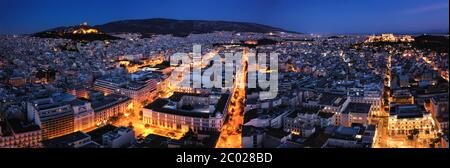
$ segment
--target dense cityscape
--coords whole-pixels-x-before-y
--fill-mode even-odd
[[[154,35],[148,39],[137,33],[113,34],[118,39],[108,40],[87,40],[60,38],[50,38],[25,35],[1,35],[0,40],[0,99],[0,148],[257,148],[448,148],[448,39],[448,35],[396,35],[392,34],[327,36],[281,32],[260,33],[219,31],[201,34],[193,34],[183,37],[168,35]],[[222,56],[227,52],[243,52],[242,64],[246,64],[249,52],[279,52],[278,70],[256,69],[269,75],[275,72],[279,73],[277,98],[260,101],[258,89],[246,88],[247,80],[256,80],[247,75],[249,67],[235,73],[235,79],[231,88],[198,89],[183,87],[170,81],[170,76],[177,66],[170,63],[170,55],[180,52],[192,53],[193,44],[202,45],[203,63],[208,64],[215,55]],[[63,32],[70,34],[104,34],[84,23]],[[444,39],[447,45],[439,47],[419,44],[435,39]],[[190,64],[184,71],[206,64]],[[233,64],[225,64],[226,70],[235,68]]]
[[[23,159],[26,151],[39,152],[31,155],[36,162],[66,164],[64,160],[72,161],[85,154],[76,153],[74,157],[51,153],[49,149],[58,148],[76,152],[86,150],[93,158],[104,157],[116,164],[126,155],[134,160],[144,160],[127,154],[118,155],[108,149],[132,149],[125,152],[139,151],[143,148],[152,148],[152,152],[145,151],[137,156],[157,162],[174,163],[182,167],[194,167],[196,163],[216,167],[215,164],[248,162],[236,167],[269,167],[275,164],[314,158],[335,158],[339,162],[356,164],[355,160],[384,164],[380,159],[397,160],[414,164],[416,158],[425,160],[419,163],[438,163],[442,152],[448,152],[449,98],[449,65],[448,0],[344,0],[231,0],[221,1],[199,0],[192,1],[178,0],[151,1],[145,0],[122,1],[118,0],[98,1],[85,0],[71,1],[6,1],[0,1],[0,150],[5,150],[8,157]],[[412,152],[400,150],[382,150],[388,154],[375,153],[371,148],[432,148]],[[328,150],[307,150],[313,148],[363,149],[347,152]],[[23,152],[12,152],[11,148],[32,148]],[[301,147],[300,150],[281,150]],[[46,158],[39,161],[37,155]]]

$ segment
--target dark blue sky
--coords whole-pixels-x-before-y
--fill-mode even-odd
[[[54,27],[79,24],[83,22],[87,22],[92,25],[105,23],[111,21],[126,19],[162,18],[185,19],[218,20],[256,22],[299,32],[310,33],[369,33],[392,32],[447,32],[449,25],[449,0],[221,0],[94,0],[0,0],[0,34],[29,33],[43,30]]]

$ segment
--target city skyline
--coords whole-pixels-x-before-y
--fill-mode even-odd
[[[449,96],[449,35],[436,33],[438,29],[448,26],[448,2],[437,0],[423,1],[366,1],[362,3],[352,0],[303,2],[264,0],[231,1],[212,3],[200,0],[194,3],[170,1],[121,3],[114,1],[87,2],[83,0],[62,2],[49,0],[38,2],[2,2],[0,23],[11,27],[0,27],[0,148],[255,148],[448,148]],[[30,34],[2,35],[3,31],[32,31]],[[225,158],[236,157],[232,162],[237,163],[246,157],[231,153]],[[192,155],[182,155],[176,163],[185,162]],[[273,160],[270,152],[264,155],[267,163]],[[341,35],[327,34],[331,31]],[[197,155],[205,159],[208,155]]]
[[[176,0],[152,2],[136,1],[132,3],[122,3],[118,1],[104,1],[88,2],[83,0],[74,2],[62,2],[50,0],[35,2],[13,1],[2,1],[0,7],[1,11],[0,20],[0,34],[29,34],[57,27],[76,25],[86,21],[93,26],[119,20],[135,19],[164,18],[187,20],[214,20],[248,22],[263,24],[288,30],[303,33],[332,34],[375,34],[388,32],[401,33],[448,33],[448,1],[439,0],[425,1],[416,0],[410,1],[368,1],[360,2],[349,0],[336,2],[332,1],[296,1],[286,0],[278,1],[268,0],[258,1],[250,0],[239,2],[234,0],[223,2],[213,3],[205,1],[185,2]]]

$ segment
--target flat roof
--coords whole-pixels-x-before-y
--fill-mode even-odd
[[[90,138],[90,136],[80,131],[79,131],[66,135],[56,138],[45,141],[43,143],[45,147],[56,148],[69,148],[74,147],[69,143],[71,143],[82,140],[88,138]]]
[[[199,97],[209,97],[209,95],[208,94],[204,94],[190,93],[174,92],[174,94],[169,98],[171,101],[178,102],[180,101],[182,97],[186,96]]]
[[[197,112],[193,111],[189,111],[178,109],[164,107],[167,105],[171,102],[172,98],[166,99],[158,99],[153,102],[145,107],[147,109],[154,110],[152,111],[163,113],[176,115],[192,117],[207,118],[211,117],[211,116],[215,115],[215,113],[219,112],[223,113],[226,107],[227,101],[228,103],[229,94],[222,94],[215,107],[215,111],[212,113]],[[181,94],[178,94],[173,96],[177,96],[177,98],[173,98],[179,101],[178,96],[183,95]]]
[[[114,94],[110,94],[112,95],[104,96],[103,98],[91,101],[92,108],[94,109],[94,112],[99,112],[105,109],[118,104],[131,100],[129,97],[121,95]]]
[[[14,133],[22,133],[36,131],[40,130],[40,127],[36,125],[33,123],[26,123],[26,124],[18,119],[9,119],[7,121],[11,127]]]
[[[320,148],[325,144],[330,137],[330,135],[326,134],[325,134],[323,130],[317,130],[315,133],[308,138],[307,138],[303,144],[305,147]]]
[[[303,114],[317,114],[319,112],[320,108],[299,108],[301,109],[297,109],[293,112],[295,112]]]
[[[257,134],[264,134],[264,129],[262,128],[251,126],[244,125],[242,128],[242,135],[243,137],[247,137]]]
[[[122,84],[127,82],[127,79],[123,77],[118,77],[108,76],[104,76],[100,78],[95,81],[94,83],[101,82],[108,82],[116,84]]]
[[[106,125],[102,127],[98,128],[87,133],[90,137],[91,135],[92,140],[100,144],[102,143],[102,136],[107,133],[114,130],[119,127],[117,127],[112,125],[107,124],[109,125]]]
[[[319,104],[323,105],[334,106],[339,106],[343,104],[346,100],[346,96],[345,95],[333,94],[327,93],[325,93],[321,95],[319,99]]]
[[[369,113],[371,108],[371,104],[365,103],[356,103],[352,102],[351,104],[350,102],[343,112],[345,114],[354,113],[363,114],[367,114]]]
[[[319,111],[318,116],[322,118],[328,118],[326,119],[333,117],[335,114],[334,113],[320,112]]]
[[[398,116],[396,117],[400,119],[417,118],[422,118],[425,113],[428,113],[424,110],[426,109],[422,106],[416,105],[398,105],[393,108],[391,108],[390,113],[391,116]]]
[[[350,140],[354,140],[360,131],[360,127],[350,127],[338,126],[333,132],[332,134],[331,134],[333,138],[342,139]]]

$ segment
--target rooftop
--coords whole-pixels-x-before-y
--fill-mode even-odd
[[[371,108],[371,104],[363,103],[352,103],[354,102],[348,104],[348,105],[343,112],[345,114],[354,113],[365,114],[369,114]]]
[[[117,77],[105,76],[101,78],[96,80],[95,83],[103,82],[107,82],[112,83],[116,85],[121,85],[126,84],[127,80],[126,79],[122,77]]]
[[[169,99],[174,102],[179,102],[184,96],[199,97],[209,97],[209,95],[208,94],[204,94],[190,93],[175,92]]]
[[[103,138],[107,137],[111,139],[116,139],[122,136],[124,132],[125,133],[128,133],[133,131],[133,129],[126,127],[119,127],[115,129],[104,134],[103,137]]]
[[[218,112],[222,114],[225,110],[227,102],[228,102],[229,94],[222,94],[220,98],[216,103],[214,112],[210,112],[208,113],[192,110],[177,109],[176,107],[170,106],[169,105],[170,103],[176,101],[174,102],[180,101],[181,97],[185,95],[193,95],[191,94],[183,94],[179,93],[174,95],[168,99],[158,99],[144,108],[149,109],[158,112],[176,115],[204,118],[208,118],[215,115]],[[205,95],[201,95],[202,98]]]
[[[101,127],[87,133],[90,137],[91,135],[92,140],[98,143],[102,143],[102,136],[107,133],[114,130],[119,127],[117,127],[112,125],[108,125]]]
[[[112,94],[110,95],[102,97],[104,98],[92,100],[92,108],[93,108],[95,112],[99,112],[105,109],[110,107],[130,100],[131,99],[126,96],[114,94]]]
[[[258,118],[259,114],[259,113],[258,109],[254,109],[250,110],[246,112],[245,111],[244,118],[244,124],[252,120],[253,119]]]
[[[242,129],[242,136],[245,137],[249,137],[255,135],[259,135],[264,134],[264,129],[262,128],[260,128],[252,126],[243,126]]]
[[[67,135],[52,139],[43,142],[43,143],[45,147],[54,148],[73,148],[73,143],[79,141],[90,138],[90,136],[80,131],[79,131]]]
[[[330,135],[324,133],[323,130],[317,130],[314,134],[307,139],[306,140],[303,144],[305,147],[320,148],[326,143],[330,136]]]
[[[339,106],[343,104],[346,100],[346,96],[337,94],[333,94],[325,93],[326,94],[322,94],[319,99],[319,103],[320,105],[333,106]]]
[[[70,104],[70,102],[76,99],[75,96],[69,94],[63,93],[56,93],[58,94],[53,94],[52,96],[44,98],[38,99],[32,101],[33,105],[39,110],[46,110],[54,108],[56,108],[68,105]]]
[[[167,148],[167,142],[169,139],[169,138],[153,134],[150,134],[141,141],[143,142],[138,142],[136,145],[136,147],[141,148]]]
[[[321,118],[326,118],[327,119],[333,117],[335,114],[334,113],[320,112],[319,111],[318,116]]]
[[[398,105],[393,108],[391,108],[390,115],[391,116],[397,116],[398,119],[417,118],[422,118],[424,114],[426,114],[427,113],[424,107],[423,106],[415,105]]]
[[[36,131],[40,130],[40,127],[34,124],[29,123],[25,123],[17,119],[9,119],[7,121],[13,132],[17,134],[28,132]]]
[[[276,138],[280,138],[280,139],[285,137],[289,135],[290,133],[283,131],[285,130],[279,129],[269,128],[271,129],[267,129],[266,131],[266,135],[269,135]]]
[[[358,134],[361,132],[361,128],[359,127],[351,127],[337,126],[339,127],[335,127],[334,131],[331,134],[332,138],[342,139],[349,140],[354,140],[356,139]]]

